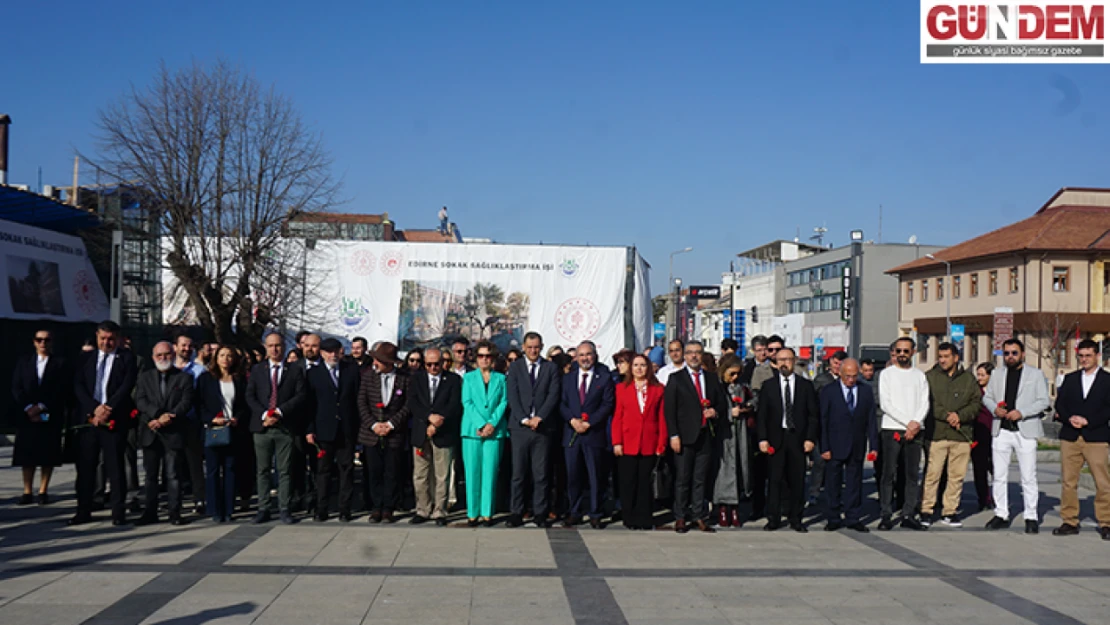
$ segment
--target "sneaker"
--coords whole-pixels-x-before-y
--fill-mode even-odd
[[[946,515],[941,518],[940,523],[945,526],[953,528],[959,528],[963,526],[962,524],[956,515]]]
[[[1008,528],[1010,525],[1010,521],[999,517],[995,516],[986,524],[986,529],[991,530],[1000,530]]]
[[[922,527],[928,528],[932,526],[933,522],[931,517],[920,517],[919,522]]]

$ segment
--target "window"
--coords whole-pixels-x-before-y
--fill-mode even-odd
[[[912,282],[906,282],[906,304],[913,303],[913,298],[914,286]]]
[[[979,275],[977,272],[970,274],[970,296],[974,298],[974,297],[978,297],[979,291]]]
[[[1066,267],[1053,267],[1052,274],[1052,287],[1054,292],[1068,292],[1070,284],[1070,268]]]
[[[924,278],[921,282],[921,294],[922,302],[928,301],[928,280]]]
[[[944,299],[944,278],[937,278],[936,283],[936,297],[938,301],[939,301]]]
[[[1019,289],[1018,267],[1013,267],[1009,269],[1009,293],[1017,293]]]
[[[954,276],[952,279],[952,293],[951,297],[954,299],[959,299],[961,294],[961,276]]]
[[[989,275],[988,294],[993,296],[998,294],[998,270],[990,270]]]

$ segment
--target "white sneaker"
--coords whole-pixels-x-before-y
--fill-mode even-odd
[[[948,527],[957,528],[963,527],[963,525],[955,514],[942,517],[940,521],[941,524]]]
[[[933,524],[932,519],[927,517],[922,516],[919,519],[920,524],[924,527],[928,528]]]

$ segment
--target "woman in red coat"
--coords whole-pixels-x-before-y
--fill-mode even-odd
[[[658,459],[666,450],[667,434],[663,414],[663,387],[652,373],[652,366],[645,355],[637,355],[631,360],[631,378],[617,386],[615,394],[615,410],[611,424],[613,449],[618,465],[619,486],[623,523],[629,529],[649,530],[654,528],[653,513],[652,472]]]

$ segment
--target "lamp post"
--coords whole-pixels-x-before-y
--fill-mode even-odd
[[[693,247],[686,247],[682,249],[675,251],[670,254],[670,263],[668,285],[675,288],[672,304],[672,321],[675,332],[668,338],[671,340],[677,338],[677,332],[678,296],[678,290],[673,274],[673,269],[674,257],[679,254],[687,253],[692,251]],[[677,284],[681,285],[681,279]]]
[[[680,325],[679,310],[679,301],[682,284],[682,278],[675,278],[672,282],[674,290],[673,296],[674,304],[673,324],[674,330],[671,340],[679,339],[679,329]]]
[[[945,342],[951,341],[951,331],[952,327],[950,310],[951,296],[951,262],[938,258],[932,253],[924,255],[929,259],[944,263],[946,267],[945,301],[946,303],[946,331]]]
[[[862,301],[863,247],[864,233],[861,229],[850,231],[851,247],[850,274],[847,278],[849,291],[851,297],[849,325],[851,354],[857,359],[862,358]]]

